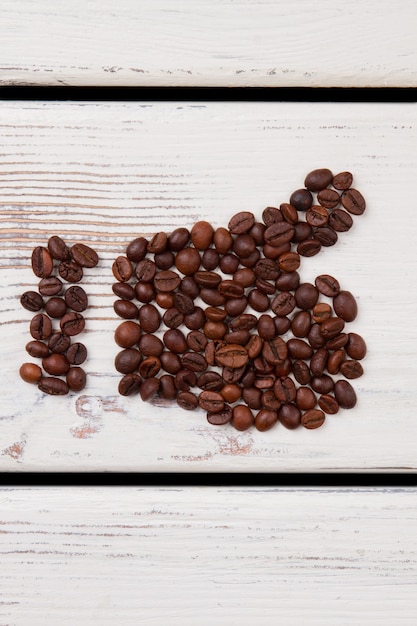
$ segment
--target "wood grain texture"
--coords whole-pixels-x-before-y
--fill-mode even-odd
[[[347,0],[341,5],[330,0],[320,0],[313,4],[307,0],[180,0],[174,4],[168,0],[124,0],[116,4],[110,0],[73,0],[69,3],[46,0],[3,0],[0,18],[2,45],[0,68],[0,84],[6,85],[215,86],[352,86],[417,86],[417,53],[415,44],[416,4],[413,0],[377,1]]]
[[[416,470],[416,418],[417,330],[414,321],[417,306],[414,190],[417,107],[413,104],[389,104],[199,103],[10,103],[0,105],[1,185],[0,214],[0,262],[1,430],[0,469],[11,471],[27,470],[250,471]],[[302,185],[307,171],[320,166],[352,171],[369,204],[364,215],[356,218],[352,231],[341,235],[338,244],[301,263],[301,280],[312,281],[319,273],[331,273],[358,298],[360,314],[350,327],[364,336],[370,349],[364,363],[366,375],[353,383],[359,398],[356,408],[328,418],[324,427],[316,431],[276,429],[265,433],[254,431],[239,433],[231,427],[218,428],[207,425],[204,414],[142,403],[139,398],[123,398],[117,394],[118,377],[112,363],[118,350],[112,335],[120,320],[114,315],[111,264],[134,236],[191,225],[201,218],[223,226],[237,210],[251,210],[260,218],[263,208],[286,201],[290,193]],[[59,233],[69,242],[81,241],[92,244],[102,257],[98,268],[86,271],[84,285],[91,299],[83,338],[89,350],[87,387],[83,393],[62,398],[47,397],[17,377],[18,368],[28,357],[23,347],[30,338],[28,328],[31,315],[19,306],[20,293],[38,284],[30,268],[30,254],[35,245],[45,244],[51,233]]]
[[[414,626],[417,612],[417,550],[416,537],[417,511],[416,489],[313,490],[192,488],[186,489],[67,488],[0,489],[0,576],[1,586],[0,623],[12,626],[69,624],[168,624],[184,626],[198,624],[250,625],[262,615],[262,624],[288,626],[329,624],[391,626]]]

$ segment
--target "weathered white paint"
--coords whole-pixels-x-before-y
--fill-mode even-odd
[[[239,86],[417,86],[417,52],[415,44],[417,9],[415,0],[379,1],[346,0],[342,4],[327,0],[312,2],[308,0],[180,0],[174,3],[169,0],[123,0],[116,4],[110,0],[73,0],[69,2],[50,0],[3,0],[0,15],[2,39],[0,66],[0,84],[52,85]]]
[[[173,103],[2,103],[0,107],[0,257],[1,434],[0,467],[5,470],[276,471],[416,469],[417,421],[415,417],[417,362],[416,295],[415,196],[415,159],[417,108],[415,104]],[[357,408],[327,419],[325,426],[315,432],[278,427],[266,433],[234,431],[232,427],[218,428],[207,425],[204,414],[145,404],[138,399],[118,397],[113,360],[117,350],[112,334],[119,321],[113,312],[111,263],[133,237],[209,219],[216,225],[224,225],[236,210],[252,210],[260,219],[263,207],[285,201],[311,168],[351,169],[369,204],[365,215],[356,218],[352,231],[341,235],[338,244],[301,263],[300,274],[305,282],[326,271],[335,275],[358,299],[360,314],[350,327],[364,336],[370,351],[364,362],[366,375],[353,383],[359,398]],[[93,305],[87,313],[87,331],[83,336],[89,350],[89,383],[83,394],[59,398],[45,396],[19,379],[16,373],[22,361],[30,360],[25,351],[31,314],[20,308],[19,294],[38,284],[28,265],[33,246],[45,243],[52,232],[60,233],[70,242],[81,240],[94,245],[102,257],[97,269],[86,271],[85,285]]]
[[[417,514],[415,489],[333,489],[193,488],[189,489],[83,488],[62,488],[0,489],[0,623],[16,626],[123,624],[190,626],[218,624],[248,626],[260,618],[266,626],[279,623],[285,626],[336,624],[346,625],[415,626],[417,611],[417,551],[416,536]]]

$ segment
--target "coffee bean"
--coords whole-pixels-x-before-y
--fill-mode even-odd
[[[84,389],[86,385],[86,381],[87,379],[85,371],[80,367],[71,367],[66,376],[66,381],[68,386],[70,390],[78,392]]]
[[[48,241],[47,246],[52,258],[61,261],[68,259],[70,256],[70,251],[66,243],[61,237],[54,235]]]
[[[141,262],[145,257],[147,253],[147,241],[145,237],[138,237],[130,242],[126,249],[126,255],[129,260],[135,263]]]
[[[156,378],[149,378],[144,380],[141,385],[139,391],[142,401],[150,401],[157,393],[159,389],[160,385],[160,379]]]
[[[207,420],[210,424],[215,425],[224,425],[231,421],[233,413],[232,409],[229,405],[225,404],[222,410],[218,412],[207,412]]]
[[[213,391],[202,391],[199,395],[198,399],[199,405],[202,409],[212,413],[216,413],[222,411],[224,407],[224,400],[220,393]]]
[[[322,376],[326,367],[329,354],[327,350],[323,347],[319,347],[312,356],[310,362],[310,370],[313,376],[317,377]]]
[[[157,268],[163,270],[168,270],[174,265],[175,261],[175,257],[173,253],[169,250],[165,250],[164,252],[158,253],[154,255],[154,261]]]
[[[120,317],[124,319],[137,319],[139,314],[139,310],[137,306],[131,301],[125,300],[116,300],[113,304],[114,312]]]
[[[294,234],[292,240],[295,243],[299,243],[308,239],[312,237],[313,233],[312,227],[306,222],[297,222],[294,226]]]
[[[249,429],[254,424],[255,420],[253,414],[251,410],[248,406],[242,405],[238,405],[233,408],[232,413],[232,423],[234,428],[239,431],[244,431]]]
[[[344,380],[340,380],[335,383],[334,388],[334,394],[337,401],[340,407],[348,409],[353,408],[356,404],[357,400],[355,391],[349,382]]]
[[[220,257],[219,253],[213,248],[209,248],[204,251],[201,259],[201,263],[204,268],[209,271],[216,269],[219,265]]]
[[[186,248],[179,251],[176,256],[175,261],[176,268],[183,274],[190,276],[195,274],[198,270],[200,266],[201,261],[199,251],[195,248]]]
[[[138,282],[135,286],[135,294],[136,298],[139,302],[147,304],[153,301],[156,296],[156,292],[153,284],[144,282]],[[133,308],[127,308],[126,311],[130,311],[134,318],[135,314]],[[127,316],[130,317],[130,313],[127,313]],[[120,312],[119,315],[123,316]]]
[[[34,340],[27,343],[25,347],[26,350],[30,356],[38,358],[43,358],[49,354],[49,349],[47,345],[41,341],[37,340]]]
[[[353,180],[353,175],[349,172],[342,172],[336,175],[335,175],[332,181],[332,184],[335,189],[342,190],[346,190],[350,188],[352,184]]]
[[[281,403],[290,403],[294,401],[296,397],[296,388],[294,383],[292,379],[288,377],[283,377],[285,378],[279,379],[275,382],[273,390],[276,397]]]
[[[214,289],[221,283],[222,277],[218,274],[214,272],[208,271],[197,271],[194,275],[194,279],[197,284],[198,285],[205,288]]]
[[[229,230],[231,234],[240,235],[249,231],[253,226],[255,222],[255,216],[250,212],[244,211],[234,215],[229,221],[228,226]]]
[[[291,322],[291,330],[294,336],[298,338],[302,338],[307,337],[312,325],[311,315],[310,311],[302,310],[295,314]]]
[[[206,319],[203,309],[199,307],[195,307],[192,312],[184,316],[184,325],[190,330],[198,330],[203,327],[204,323],[205,323]]]
[[[69,260],[65,260],[60,263],[58,267],[58,271],[61,277],[68,282],[72,283],[76,283],[80,281],[83,277],[83,269],[75,260],[71,259]]]
[[[67,310],[67,305],[64,299],[58,296],[54,296],[49,298],[45,305],[45,311],[50,317],[55,319],[59,319],[64,316]]]
[[[270,301],[267,295],[263,293],[258,289],[252,289],[248,295],[247,302],[255,311],[260,312],[264,312],[269,310],[270,306]],[[237,310],[232,313],[237,314]],[[228,309],[230,307],[225,307]],[[240,313],[243,311],[239,311]]]
[[[233,369],[239,368],[247,364],[248,359],[248,355],[246,349],[242,346],[235,344],[229,344],[218,349],[215,354],[215,358],[217,366],[224,366]]]
[[[128,348],[121,351],[116,355],[115,360],[115,369],[119,372],[123,374],[133,373],[137,370],[142,359],[142,355],[137,349],[133,348]]]
[[[284,222],[284,217],[280,209],[275,207],[266,207],[263,211],[262,215],[262,219],[264,223],[267,227],[275,223]]]
[[[81,365],[87,358],[87,349],[84,343],[76,342],[69,346],[65,353],[68,362],[72,365]]]
[[[327,226],[319,227],[314,229],[314,241],[318,241],[322,246],[327,247],[334,246],[338,239],[338,236],[334,229]]]
[[[63,285],[60,279],[54,276],[49,276],[51,277],[44,278],[39,282],[38,287],[39,293],[43,296],[52,296],[59,295],[63,289]]]
[[[278,412],[278,418],[281,424],[288,429],[292,430],[298,428],[301,423],[301,411],[292,403],[286,403],[281,406]]]
[[[278,419],[278,415],[276,411],[264,408],[259,411],[256,416],[255,421],[255,425],[256,429],[262,432],[269,430],[276,424]]]
[[[275,223],[268,227],[265,232],[265,242],[271,246],[278,247],[285,243],[289,242],[292,238],[294,234],[294,227],[290,223],[286,222],[278,222],[280,223]]]
[[[196,396],[192,392],[188,391],[183,391],[177,395],[177,404],[182,408],[186,410],[195,410],[198,406],[198,400]]]
[[[142,380],[139,375],[134,373],[130,373],[123,376],[120,380],[118,386],[118,391],[120,395],[127,396],[137,394],[142,384]]]
[[[50,376],[52,377],[42,377],[38,385],[39,390],[50,395],[65,395],[69,392],[69,388],[66,382],[62,379]]]
[[[185,352],[181,358],[181,363],[183,368],[199,373],[207,370],[208,364],[205,358],[200,354],[194,352],[188,351],[190,352]]]
[[[140,337],[138,344],[139,349],[142,354],[146,356],[155,356],[159,357],[162,355],[164,348],[162,341],[157,336],[149,334],[145,334]]]
[[[32,363],[23,363],[20,367],[19,372],[20,376],[25,382],[32,383],[37,383],[41,380],[42,376],[42,371],[40,367],[36,364]]]
[[[360,192],[355,189],[351,188],[344,191],[341,198],[343,207],[352,214],[356,215],[360,215],[364,212],[366,207],[366,203],[364,198]]]
[[[286,273],[288,272],[281,272],[279,276],[276,281],[276,288],[280,291],[289,291],[297,289],[300,283],[300,277],[297,271]]]
[[[308,366],[304,361],[300,360],[295,360],[292,365],[292,371],[295,379],[302,385],[306,385],[310,382],[311,378],[311,374],[310,370]]]
[[[325,374],[319,376],[315,376],[310,380],[310,385],[315,392],[322,394],[327,394],[331,392],[334,388],[334,383],[333,379],[329,376]]]
[[[306,213],[306,219],[307,223],[314,227],[323,227],[327,224],[328,218],[328,214],[327,210],[322,206],[318,205],[314,205],[308,209]]]
[[[47,248],[42,246],[38,246],[33,249],[31,260],[31,264],[33,272],[37,277],[41,278],[45,278],[49,277],[52,273],[53,269],[53,260],[50,253]]]
[[[317,303],[313,308],[313,320],[317,323],[321,323],[330,317],[332,312],[330,305],[326,303]]]
[[[167,309],[175,307],[174,306],[174,294],[165,292],[161,292],[156,294],[155,301],[158,306],[163,309]]]
[[[211,224],[205,221],[199,221],[192,226],[191,233],[191,240],[194,246],[198,250],[206,250],[211,245],[213,238],[214,230]]]
[[[46,357],[42,361],[42,366],[45,371],[49,374],[57,376],[65,375],[69,371],[70,365],[64,355],[60,353],[53,353]]]
[[[168,247],[171,251],[176,252],[180,251],[187,246],[190,240],[190,232],[185,227],[181,227],[176,229],[169,235],[168,240]]]
[[[320,252],[322,243],[316,238],[310,238],[312,239],[307,239],[299,243],[297,247],[297,253],[302,256],[306,257],[310,257],[314,256]]]
[[[224,382],[223,378],[217,372],[211,371],[205,371],[199,375],[197,383],[198,387],[203,390],[220,392],[223,388]]]
[[[141,377],[145,379],[151,378],[156,376],[159,372],[161,368],[161,363],[158,357],[154,356],[150,356],[141,361],[138,367],[138,372]]]
[[[321,323],[319,327],[320,329],[320,333],[324,339],[328,340],[335,337],[341,333],[345,325],[344,320],[339,317],[330,317],[330,318]]]
[[[298,221],[299,217],[297,211],[295,207],[289,203],[282,203],[280,206],[280,211],[285,221],[295,225]]]
[[[359,335],[355,333],[348,333],[348,340],[346,344],[346,352],[349,357],[356,360],[360,360],[364,358],[366,354],[367,350],[366,344],[363,338]]]
[[[238,257],[231,253],[228,253],[221,258],[219,265],[219,269],[225,274],[234,274],[237,270],[239,266],[239,261]]]
[[[147,252],[155,254],[163,252],[167,248],[168,238],[166,232],[158,232],[151,238],[147,245]]]
[[[161,292],[171,292],[178,288],[181,282],[179,275],[175,272],[170,270],[163,270],[156,273],[154,279],[154,285],[157,290]]]
[[[353,221],[350,215],[345,211],[341,209],[334,209],[329,216],[329,224],[331,228],[338,232],[345,232],[349,230],[353,225]]]
[[[62,353],[60,354],[66,353],[71,344],[70,336],[62,332],[53,332],[49,338],[48,343],[48,348],[50,352],[57,353]]]
[[[323,425],[325,419],[325,415],[323,411],[319,409],[310,409],[303,414],[301,418],[301,423],[305,428],[310,429],[314,429],[318,428]]]
[[[229,325],[232,330],[250,330],[256,327],[258,322],[258,318],[252,314],[242,314],[232,320]]]
[[[258,332],[260,337],[265,340],[272,340],[276,335],[276,331],[274,322],[272,318],[268,315],[264,314],[259,317],[258,324]]]
[[[174,307],[173,307],[166,310],[162,318],[162,320],[168,328],[177,328],[183,323],[184,319],[184,314]]]
[[[82,287],[77,285],[73,285],[67,289],[64,296],[66,305],[74,311],[79,312],[85,311],[88,307],[88,297],[86,293]]]
[[[285,316],[292,312],[296,305],[296,301],[294,295],[289,292],[283,291],[276,296],[273,300],[271,304],[272,311],[278,316]]]
[[[328,394],[323,394],[318,398],[318,403],[320,407],[325,413],[330,414],[336,414],[339,410],[339,405],[336,399],[332,395]]]
[[[341,368],[342,363],[345,359],[345,351],[342,349],[338,349],[330,354],[328,358],[327,365],[327,370],[329,374],[334,375],[338,374]]]
[[[278,260],[279,269],[285,272],[290,272],[294,271],[298,269],[300,265],[300,255],[296,252],[285,252],[287,253],[281,254]]]
[[[82,243],[77,243],[72,246],[70,250],[72,258],[77,263],[82,267],[89,268],[95,267],[98,263],[98,256],[95,250],[88,246]]]
[[[328,209],[333,209],[338,206],[340,202],[340,197],[336,190],[330,189],[324,189],[320,191],[317,196],[317,199],[320,205]]]
[[[68,313],[61,318],[60,322],[60,326],[63,333],[69,336],[73,336],[78,334],[84,330],[85,326],[85,320],[81,313],[72,312],[74,313]]]
[[[248,257],[256,251],[256,243],[254,239],[248,234],[243,234],[237,236],[234,240],[232,248],[234,253],[241,259]]]
[[[340,286],[338,281],[332,276],[327,274],[323,274],[316,277],[315,281],[315,285],[320,293],[328,297],[333,297],[337,295],[340,290]]]
[[[313,201],[313,197],[311,193],[306,189],[298,189],[291,194],[289,201],[289,203],[295,207],[299,211],[307,211],[311,206]]]
[[[207,346],[208,340],[206,336],[205,336],[203,332],[196,330],[194,330],[187,334],[186,340],[189,348],[196,352],[203,352]]]
[[[292,338],[287,341],[288,352],[291,358],[296,359],[300,359],[307,360],[313,355],[313,350],[311,346],[306,342],[301,339],[297,338]]]
[[[299,409],[304,411],[312,409],[316,406],[317,399],[313,391],[308,387],[302,386],[297,389],[295,401],[296,405]]]
[[[155,306],[151,304],[146,304],[141,306],[139,312],[139,322],[141,327],[144,332],[149,333],[154,333],[159,329],[161,321],[161,317],[159,312]]]
[[[214,340],[218,340],[223,339],[227,331],[227,325],[222,322],[217,322],[207,321],[204,325],[203,329],[204,333],[208,339]]]
[[[49,338],[52,333],[52,323],[50,319],[46,314],[39,313],[33,317],[30,323],[30,333],[34,339],[39,340],[44,340]]]
[[[296,304],[300,309],[307,310],[313,308],[317,302],[319,294],[318,290],[315,286],[310,283],[303,283],[296,289],[294,295]]]
[[[354,379],[358,378],[363,375],[363,368],[359,361],[355,360],[346,360],[341,364],[340,371],[342,375],[349,379]]]
[[[169,400],[173,400],[178,396],[178,391],[175,385],[175,382],[173,377],[169,375],[165,374],[160,377],[160,381],[159,396],[164,399]]]
[[[222,306],[225,304],[226,300],[225,296],[221,295],[217,290],[205,288],[201,288],[200,296],[203,302],[211,306]]]
[[[44,302],[42,296],[38,293],[34,291],[26,291],[21,295],[20,300],[21,305],[27,310],[33,312],[37,312],[41,310],[44,306]]]
[[[131,277],[133,273],[133,267],[131,261],[127,257],[123,256],[119,256],[113,263],[112,268],[112,272],[117,281],[123,282],[127,282]]]
[[[316,192],[326,188],[332,183],[333,178],[333,174],[329,169],[325,168],[316,169],[308,173],[305,179],[304,184],[307,189],[311,191]]]
[[[176,329],[170,329],[164,333],[163,338],[163,342],[167,349],[177,354],[181,354],[187,351],[188,345],[184,335],[180,330]]]
[[[357,315],[358,309],[356,301],[352,293],[345,290],[341,290],[333,299],[333,307],[335,312],[337,316],[343,319],[344,321],[349,322],[353,321]]]
[[[165,351],[160,354],[161,365],[164,370],[170,374],[176,374],[181,368],[181,361],[178,355],[174,353],[169,351]]]

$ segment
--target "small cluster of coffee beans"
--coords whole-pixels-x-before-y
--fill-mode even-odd
[[[88,307],[88,297],[81,285],[73,284],[65,289],[63,281],[70,283],[79,283],[83,277],[83,268],[95,267],[98,262],[98,254],[91,248],[79,242],[69,248],[61,237],[55,235],[48,240],[47,247],[38,246],[32,251],[31,263],[33,272],[40,280],[37,291],[27,291],[20,296],[21,305],[27,310],[36,313],[30,323],[30,333],[33,339],[26,346],[26,350],[30,356],[42,359],[42,367],[35,363],[27,362],[20,367],[20,376],[24,381],[37,384],[42,392],[52,395],[64,395],[71,391],[79,392],[86,386],[86,373],[80,366],[87,359],[87,349],[83,343],[73,342],[71,338],[82,332],[85,327],[85,320],[82,314]],[[59,320],[59,330],[53,328],[53,320]]]
[[[357,304],[351,292],[341,289],[337,279],[327,274],[316,277],[315,284],[301,283],[298,270],[302,256],[314,256],[324,246],[335,245],[339,234],[352,226],[352,215],[361,215],[366,208],[362,193],[352,187],[353,177],[348,171],[334,176],[329,169],[317,169],[307,175],[304,188],[292,192],[289,202],[263,210],[262,222],[257,222],[251,212],[239,212],[231,218],[227,228],[215,228],[205,220],[197,223],[190,229],[178,228],[170,234],[159,232],[149,239],[137,237],[127,246],[126,254],[115,259],[112,269],[117,282],[113,285],[115,313],[123,320],[115,330],[115,342],[122,349],[115,358],[115,369],[123,375],[117,388],[122,395],[140,394],[143,401],[176,401],[180,407],[190,410],[200,408],[206,411],[209,423],[219,425],[230,422],[237,430],[245,430],[254,425],[260,431],[268,430],[278,422],[291,429],[301,425],[310,429],[322,426],[326,414],[335,414],[340,408],[352,408],[356,403],[356,393],[347,379],[355,379],[363,373],[360,361],[366,354],[366,344],[358,334],[345,331],[345,324],[356,318]],[[320,294],[331,301],[320,300]]]

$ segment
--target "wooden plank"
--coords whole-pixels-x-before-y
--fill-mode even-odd
[[[415,43],[417,9],[414,0],[376,1],[346,0],[342,6],[329,0],[319,0],[312,5],[308,0],[282,0],[278,2],[251,0],[234,1],[214,0],[181,0],[173,5],[169,0],[125,1],[116,5],[110,0],[89,2],[74,0],[70,3],[58,3],[51,0],[3,0],[0,18],[3,45],[0,63],[0,84],[5,85],[218,86],[269,86],[412,87],[417,85],[417,53]]]
[[[299,489],[145,489],[67,488],[1,489],[0,494],[0,572],[1,590],[0,619],[2,624],[115,624],[160,624],[185,625],[222,623],[249,625],[262,614],[262,624],[271,625],[279,621],[287,626],[303,624],[354,624],[414,626],[417,609],[416,489],[395,489]]]
[[[267,471],[416,470],[416,418],[417,332],[414,321],[417,299],[415,280],[416,267],[414,191],[417,108],[415,104],[173,103],[10,103],[0,106],[1,184],[0,217],[0,277],[2,309],[0,314],[1,376],[1,444],[0,467],[5,470]],[[117,394],[118,376],[112,363],[118,350],[112,335],[119,321],[114,315],[111,264],[134,236],[191,225],[199,219],[209,219],[215,226],[224,225],[237,210],[252,210],[260,220],[264,206],[278,205],[303,183],[306,172],[320,166],[352,171],[369,204],[364,216],[357,217],[351,231],[340,236],[338,245],[302,262],[301,280],[311,282],[320,273],[331,273],[358,298],[360,313],[350,327],[364,336],[370,350],[364,362],[366,376],[353,382],[358,395],[358,406],[327,419],[325,426],[317,431],[276,429],[263,433],[208,426],[204,414],[142,403],[139,398],[123,398]],[[34,246],[45,244],[51,233],[62,234],[68,242],[83,241],[93,244],[102,258],[95,270],[87,270],[84,285],[91,298],[84,339],[89,351],[87,388],[80,394],[57,399],[46,396],[17,378],[18,366],[29,357],[23,349],[29,338],[28,324],[32,316],[19,306],[19,295],[38,284],[30,268],[30,254]]]

